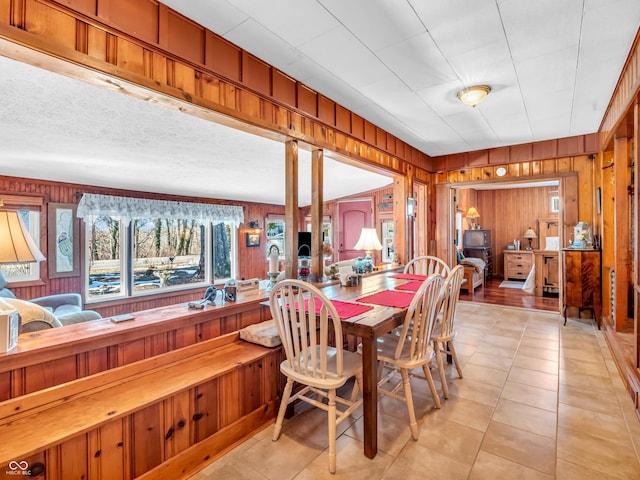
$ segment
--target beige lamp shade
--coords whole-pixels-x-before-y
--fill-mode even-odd
[[[535,232],[532,228],[528,228],[525,232],[523,236],[530,239],[537,238],[537,236]]]
[[[362,228],[361,234],[357,243],[353,248],[355,250],[364,250],[369,256],[371,251],[376,250],[382,250],[383,247],[378,237],[376,229],[372,227],[370,228],[364,227],[366,228]]]
[[[33,241],[18,212],[14,211],[0,210],[0,264],[13,263],[27,263],[44,261],[45,258]]]
[[[467,218],[478,218],[480,217],[479,213],[475,207],[470,207],[467,212],[466,215]]]

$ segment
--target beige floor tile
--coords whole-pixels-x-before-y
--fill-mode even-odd
[[[557,452],[558,458],[620,479],[635,479],[640,478],[640,466],[633,452],[633,446],[627,436],[622,434],[620,439],[604,439],[591,435],[577,432],[559,427],[557,440],[558,446]]]
[[[558,459],[557,463],[556,476],[557,480],[620,480],[615,477],[607,475],[603,473],[592,470],[588,468]]]
[[[552,391],[528,385],[507,381],[502,392],[501,398],[522,403],[554,412],[557,412],[557,392]]]
[[[489,367],[505,371],[509,371],[511,367],[513,362],[512,357],[502,357],[495,354],[491,353],[476,351],[469,359],[467,364],[471,364]]]
[[[522,368],[514,366],[511,370],[508,376],[508,381],[537,387],[556,392],[558,389],[558,375],[531,370],[526,368]]]
[[[559,384],[596,392],[603,396],[615,395],[615,391],[610,377],[595,376],[569,370],[560,369],[559,374]]]
[[[518,354],[522,354],[530,357],[557,362],[558,360],[558,350],[556,349],[541,348],[536,346],[530,345],[521,344],[518,350]]]
[[[464,366],[463,374],[465,379],[486,383],[493,386],[502,387],[506,381],[508,374],[506,371],[496,369],[485,366],[472,364],[468,364]]]
[[[411,435],[408,420],[401,420],[396,417],[381,413],[378,414],[378,450],[386,453],[394,457],[398,455],[407,442],[411,439]],[[364,420],[360,417],[344,434],[360,442],[363,442],[364,434]],[[422,418],[418,418],[419,424]]]
[[[296,413],[291,419],[285,419],[283,423],[282,431],[303,439],[306,441],[323,448],[328,446],[328,414],[323,410],[312,407],[300,413]],[[350,427],[357,419],[353,417],[348,417],[336,427],[337,437]],[[271,438],[272,430],[268,438]]]
[[[427,416],[421,426],[420,435],[417,444],[429,450],[437,452],[458,462],[465,464],[472,465],[478,453],[483,437],[483,432],[449,421],[442,417]]]
[[[504,458],[549,475],[555,475],[555,440],[503,424],[492,421],[488,428],[481,446],[481,450]]]
[[[449,384],[449,397],[453,396],[467,399],[493,407],[496,405],[501,393],[501,388],[482,382],[474,381],[466,378],[461,381]]]
[[[274,442],[269,438],[265,438],[238,456],[237,463],[259,472],[270,480],[283,479],[292,479],[317,457],[321,454],[324,448],[308,440],[295,435],[290,432],[282,432],[278,441]]]
[[[626,433],[626,422],[623,416],[613,416],[605,413],[601,413],[577,406],[567,405],[560,403],[558,409],[558,427],[603,438],[617,439]]]
[[[380,451],[373,460],[364,456],[362,443],[346,435],[338,438],[336,446],[337,455],[336,460],[336,473],[332,475],[329,471],[328,449],[326,449],[311,462],[296,476],[294,480],[317,480],[326,479],[337,480],[341,479],[350,480],[369,480],[373,478],[382,478],[383,474],[392,463],[395,458]],[[278,480],[283,477],[273,476],[270,480]]]
[[[553,480],[555,477],[524,466],[520,464],[487,452],[481,451],[473,467],[469,476],[469,480],[501,480],[505,479],[530,480]]]
[[[498,422],[546,437],[554,439],[556,435],[557,421],[556,413],[505,399],[501,399],[496,408],[492,421]]]
[[[463,398],[452,397],[443,402],[441,409],[435,409],[429,412],[424,418],[424,422],[428,421],[429,417],[443,418],[449,421],[461,424],[482,432],[486,431],[492,416],[494,408],[477,402],[472,400],[468,400]]]
[[[552,360],[547,360],[534,357],[528,356],[520,352],[518,352],[515,357],[513,365],[517,367],[525,368],[531,370],[557,375],[558,371],[558,361]]]
[[[414,442],[410,442],[393,463],[389,469],[382,478],[392,480],[423,480],[427,478],[430,480],[465,480],[468,476],[470,468],[469,464],[461,463],[454,460],[450,457],[438,452],[424,447]]]
[[[603,359],[600,347],[598,346],[584,348],[574,347],[565,347],[563,346],[560,351],[560,358],[571,359],[578,360],[583,362],[600,363],[604,360]]]
[[[557,352],[559,349],[559,345],[558,340],[540,338],[524,335],[521,341],[521,346],[529,346],[542,349],[554,350]]]
[[[568,358],[563,358],[561,355],[559,364],[561,369],[567,370],[594,376],[598,376],[604,378],[609,378],[610,376],[606,366],[602,362],[600,363],[584,362],[579,360]]]
[[[559,402],[565,404],[570,405],[591,411],[604,413],[617,418],[622,418],[622,413],[617,401],[603,401],[603,397],[600,392],[582,389],[565,385],[560,385],[559,392]]]

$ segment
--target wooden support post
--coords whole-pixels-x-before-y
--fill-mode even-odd
[[[615,226],[614,230],[615,274],[615,310],[614,314],[616,331],[620,331],[626,328],[628,316],[627,310],[628,302],[629,270],[628,264],[629,260],[629,195],[628,188],[630,184],[629,153],[629,138],[614,138],[614,161],[615,193],[614,218]]]
[[[632,245],[634,252],[634,276],[633,280],[634,296],[634,353],[633,358],[634,368],[640,368],[640,270],[638,267],[640,260],[640,254],[639,250],[640,244],[638,237],[640,233],[640,202],[639,198],[640,170],[640,108],[640,93],[636,98],[633,108],[633,121],[634,125],[633,136],[633,146],[634,170],[633,197],[635,216],[633,227],[634,231],[633,236],[636,245]]]
[[[322,246],[323,240],[322,236],[323,212],[323,149],[317,149],[312,151],[312,179],[311,183],[312,195],[311,215],[312,233],[312,243],[311,247],[312,255],[312,278],[316,281],[324,281],[324,262],[322,250]]]
[[[398,256],[401,263],[405,264],[413,258],[414,254],[414,217],[408,217],[407,204],[409,198],[413,199],[413,171],[409,169],[405,176],[398,176],[394,177],[394,189],[393,193],[394,203],[394,211],[393,215],[394,221],[394,236],[395,252]]]
[[[285,274],[286,278],[293,279],[298,277],[297,271],[298,255],[297,250],[299,221],[298,223],[298,144],[296,140],[288,140],[285,144]]]

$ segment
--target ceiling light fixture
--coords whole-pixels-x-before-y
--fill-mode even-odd
[[[475,108],[475,106],[482,102],[484,100],[491,90],[491,87],[484,85],[476,85],[464,89],[458,92],[457,95],[460,101],[465,104]]]

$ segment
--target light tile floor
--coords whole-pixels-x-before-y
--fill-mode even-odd
[[[193,476],[191,480],[226,479],[276,480],[331,479],[493,479],[640,479],[640,425],[601,332],[588,319],[570,319],[565,327],[559,314],[461,301],[458,309],[456,346],[465,379],[458,379],[454,367],[448,366],[450,397],[436,410],[425,382],[414,378],[412,382],[417,414],[421,419],[419,440],[413,441],[410,436],[405,405],[391,398],[381,398],[379,405],[379,453],[372,461],[363,456],[361,411],[338,427],[336,475],[328,473],[326,413],[317,409],[303,409],[284,424],[280,440],[272,442],[272,424]],[[437,369],[433,369],[434,378],[438,379]]]

